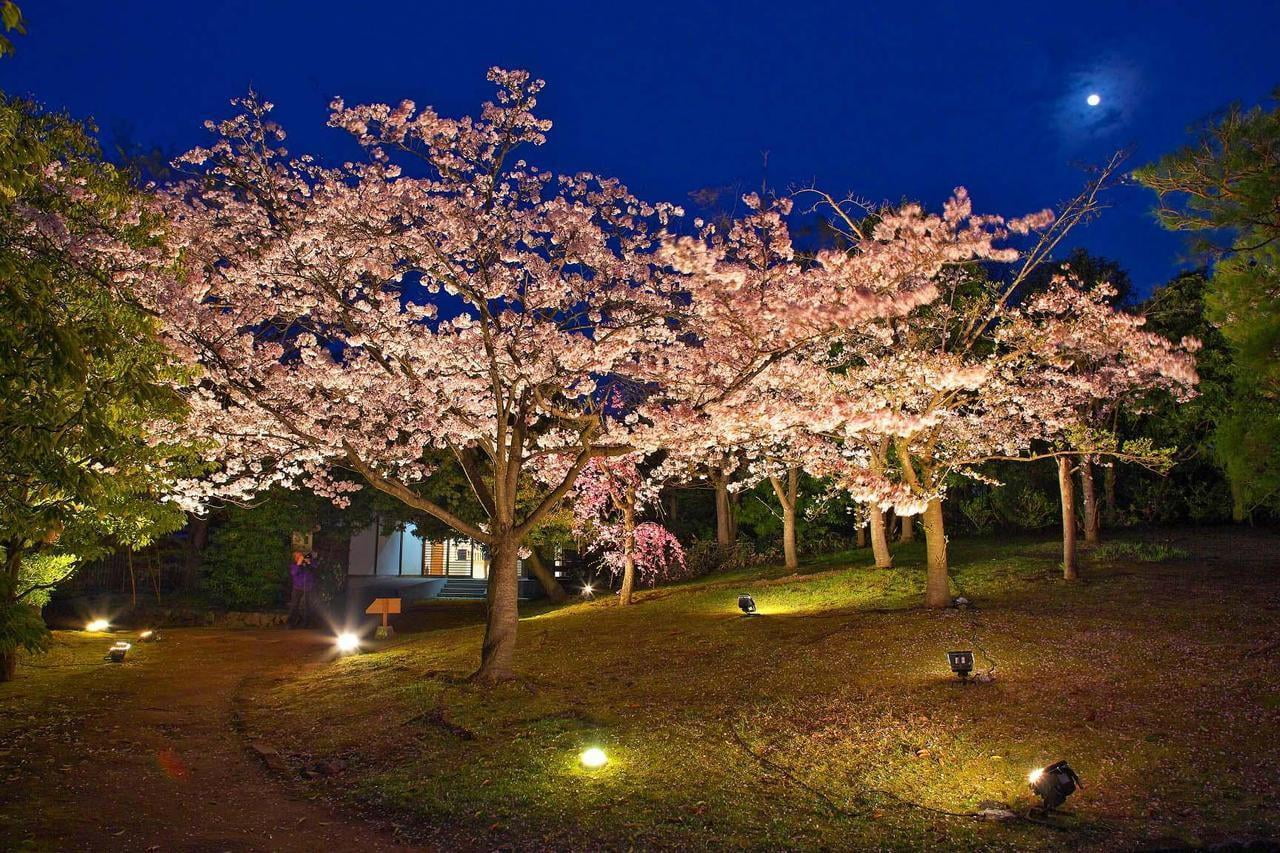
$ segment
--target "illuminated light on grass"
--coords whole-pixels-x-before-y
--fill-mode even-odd
[[[130,643],[123,641],[119,641],[112,645],[109,649],[105,659],[112,662],[123,663],[126,654],[131,647]]]
[[[335,643],[338,651],[343,654],[350,654],[359,651],[360,645],[360,639],[358,635],[352,632],[342,632],[336,636]]]
[[[1082,783],[1077,772],[1063,759],[1045,768],[1032,771],[1028,777],[1028,783],[1031,789],[1041,800],[1045,810],[1050,811],[1058,807],[1078,788],[1083,788]]]
[[[604,766],[608,761],[607,756],[603,750],[597,747],[592,747],[583,751],[580,756],[580,761],[583,766],[589,769],[597,769]]]
[[[741,594],[738,599],[738,606],[742,611],[744,615],[752,615],[757,613],[757,605],[753,598],[750,594]]]
[[[590,598],[594,597],[594,590],[593,585],[589,584],[585,584],[582,588],[581,595],[586,598]]]
[[[85,625],[85,630],[91,632],[104,632],[108,630],[110,626],[109,621],[105,619],[94,619]]]

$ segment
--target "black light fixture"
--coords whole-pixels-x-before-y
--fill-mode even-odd
[[[1058,807],[1078,788],[1084,787],[1077,773],[1064,759],[1046,767],[1032,771],[1028,777],[1029,787],[1041,800],[1046,811],[1050,811]]]
[[[126,654],[131,647],[130,643],[123,641],[119,641],[110,647],[107,654],[104,659],[111,662],[120,663],[124,661]]]
[[[738,606],[742,611],[744,615],[752,615],[757,613],[757,607],[753,597],[749,594],[741,594],[738,599]]]
[[[951,671],[957,675],[961,681],[967,681],[973,669],[974,659],[972,651],[950,651],[946,653]]]

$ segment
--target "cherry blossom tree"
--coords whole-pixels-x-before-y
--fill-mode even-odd
[[[162,318],[167,340],[201,375],[183,388],[192,412],[185,431],[208,445],[220,469],[213,476],[183,483],[182,498],[192,508],[213,497],[242,501],[274,485],[311,489],[340,503],[367,484],[489,546],[488,620],[477,681],[511,678],[517,628],[517,554],[535,527],[561,503],[592,459],[675,446],[689,456],[721,447],[736,433],[781,428],[761,407],[741,405],[786,360],[853,326],[906,314],[936,298],[939,270],[975,258],[1000,258],[1001,222],[954,203],[939,217],[912,206],[889,211],[853,252],[821,253],[810,266],[798,263],[783,221],[788,205],[747,197],[752,212],[723,233],[702,222],[693,237],[669,232],[676,207],[639,201],[616,180],[585,174],[554,176],[520,159],[519,150],[542,143],[550,124],[533,113],[542,84],[523,72],[491,70],[499,95],[475,117],[451,119],[409,103],[349,107],[335,100],[329,124],[350,131],[368,156],[334,168],[286,151],[269,103],[250,95],[235,118],[208,125],[216,140],[180,159],[194,174],[159,195],[183,253],[175,273],[136,287],[136,298]],[[464,472],[488,521],[476,524],[421,493],[441,450]],[[525,481],[539,484],[531,500]]]
[[[161,201],[182,240],[183,267],[141,296],[163,317],[169,342],[202,370],[200,382],[185,388],[193,410],[187,430],[213,443],[221,468],[213,477],[185,482],[183,498],[193,506],[213,497],[244,500],[272,485],[310,488],[341,503],[363,481],[490,547],[487,626],[477,681],[511,678],[517,625],[517,556],[527,536],[557,506],[592,459],[624,450],[627,425],[606,411],[612,377],[656,381],[657,352],[679,345],[669,327],[676,295],[652,257],[675,207],[642,203],[615,180],[584,174],[557,177],[515,158],[519,148],[541,144],[550,124],[532,113],[542,84],[522,72],[493,71],[498,97],[475,118],[449,119],[411,103],[349,107],[335,100],[329,124],[350,131],[368,154],[367,161],[330,168],[283,149],[284,132],[270,120],[271,105],[253,96],[239,102],[241,115],[209,126],[217,139],[181,158],[197,174],[165,191]],[[421,494],[435,451],[445,451],[466,476],[488,520],[477,524]],[[529,479],[541,485],[522,507],[516,495]]]
[[[800,469],[821,459],[840,468],[847,485],[891,505],[883,490],[872,488],[884,478],[852,470],[855,462],[866,462],[856,454],[842,456],[826,443],[825,430],[876,416],[876,409],[854,396],[833,394],[834,384],[826,381],[830,345],[848,329],[893,322],[932,302],[939,293],[934,279],[946,268],[978,259],[1011,259],[1017,255],[996,246],[1006,232],[1001,219],[974,215],[962,190],[938,216],[913,205],[877,210],[877,224],[851,236],[847,249],[821,251],[807,258],[797,252],[786,221],[792,209],[791,199],[764,200],[753,194],[743,198],[749,213],[723,229],[699,221],[699,236],[670,241],[664,253],[675,268],[686,275],[686,286],[699,309],[687,325],[701,345],[673,354],[671,383],[683,405],[642,412],[646,420],[661,426],[668,449],[679,458],[713,457],[709,472],[717,492],[717,508],[727,501],[727,460],[746,460],[740,486],[769,479],[783,508],[784,550],[788,566],[796,567],[795,512]],[[697,364],[675,364],[675,356],[695,359]],[[724,543],[724,523],[719,524],[719,540]]]
[[[945,296],[901,323],[890,324],[878,353],[861,335],[859,369],[836,373],[840,396],[876,400],[877,416],[840,424],[835,434],[866,449],[872,471],[895,479],[911,496],[892,500],[900,515],[923,513],[927,552],[926,605],[944,607],[950,599],[942,503],[949,478],[958,475],[984,479],[979,468],[991,460],[1037,460],[1059,453],[1045,446],[1060,443],[1081,424],[1086,408],[1100,400],[1164,389],[1180,395],[1195,382],[1188,341],[1178,344],[1141,331],[1141,319],[1119,312],[1106,303],[1102,288],[1089,292],[1067,278],[1057,281],[1051,290],[1017,307],[1003,296],[1007,286],[961,270],[939,280]],[[972,317],[990,318],[972,326]]]

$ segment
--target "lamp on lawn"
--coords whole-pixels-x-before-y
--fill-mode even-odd
[[[757,613],[757,606],[753,598],[750,594],[741,594],[738,599],[738,606],[745,616],[749,616]]]
[[[97,618],[87,623],[84,629],[89,632],[104,632],[108,630],[110,626],[109,621],[105,619]]]
[[[131,647],[130,643],[123,641],[118,641],[110,647],[107,654],[104,659],[116,663],[122,663],[125,659],[126,654]]]
[[[1041,800],[1046,811],[1051,811],[1059,806],[1078,788],[1084,787],[1077,773],[1064,759],[1046,767],[1032,771],[1027,778],[1031,789]]]
[[[946,653],[951,671],[957,675],[962,682],[968,680],[969,676],[973,669],[974,659],[972,651],[950,651]]]
[[[360,647],[360,639],[358,635],[353,632],[345,631],[337,635],[335,642],[338,651],[342,654],[351,654],[359,651]]]

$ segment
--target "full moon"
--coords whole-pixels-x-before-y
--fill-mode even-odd
[[[1091,107],[1097,107],[1101,102],[1101,98],[1099,94],[1095,93],[1090,93],[1086,99],[1086,103]]]

